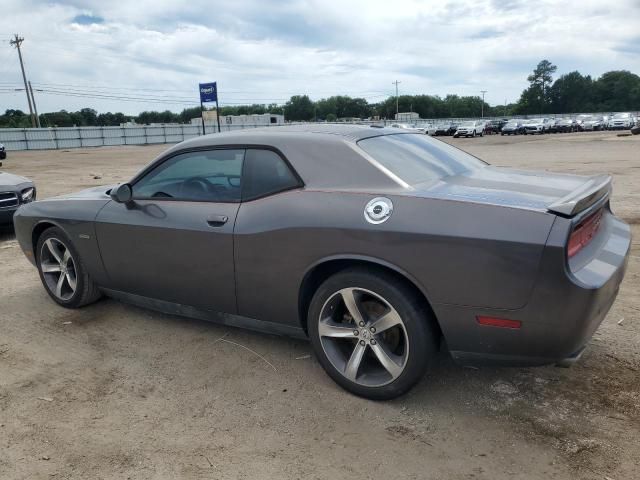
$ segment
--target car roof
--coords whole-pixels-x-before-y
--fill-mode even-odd
[[[389,135],[425,135],[415,130],[362,125],[316,124],[301,124],[248,129],[204,135],[179,143],[162,154],[157,160],[184,150],[221,147],[264,147],[277,150],[287,159],[308,187],[360,191],[393,191],[404,188],[387,172],[355,144],[359,141],[368,138]]]
[[[290,125],[244,129],[201,136],[188,141],[193,145],[217,145],[225,143],[233,143],[244,140],[249,137],[255,138],[260,137],[268,138],[271,142],[281,142],[302,136],[313,137],[320,135],[329,135],[339,137],[343,140],[354,142],[366,138],[388,134],[398,134],[398,128],[366,125],[350,124],[341,125],[337,124],[296,124]],[[332,140],[327,137],[327,141]]]

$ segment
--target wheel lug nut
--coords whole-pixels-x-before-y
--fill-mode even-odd
[[[360,343],[361,346],[365,346],[365,341],[363,340],[361,340]]]
[[[371,339],[370,343],[373,345],[377,345],[375,344],[377,343],[375,339]]]
[[[360,327],[364,327],[365,326],[365,322],[364,321],[360,321],[359,324]]]
[[[376,331],[375,327],[371,327],[370,329],[371,333],[375,333]]]
[[[359,335],[359,331],[358,330],[354,330],[353,333],[356,337],[357,336]]]

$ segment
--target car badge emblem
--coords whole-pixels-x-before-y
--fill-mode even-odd
[[[374,224],[380,224],[386,221],[391,215],[393,211],[393,205],[390,199],[383,197],[376,197],[367,203],[364,210],[364,216],[367,222]]]

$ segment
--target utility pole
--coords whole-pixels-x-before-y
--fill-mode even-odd
[[[24,67],[23,61],[21,53],[20,47],[25,38],[19,37],[18,34],[15,34],[14,39],[10,41],[10,45],[15,46],[18,52],[21,68],[25,89],[27,97],[30,114],[32,125],[35,129],[36,125],[31,100]]]
[[[484,102],[485,94],[488,92],[485,90],[483,90],[481,91],[482,95],[482,99],[481,114],[481,118],[484,118],[484,106],[485,100]]]
[[[32,82],[28,81],[29,91],[33,105],[34,112],[37,126],[37,128],[41,128],[41,127],[40,121],[37,109],[34,95],[31,83]]]
[[[397,121],[399,111],[398,100],[398,84],[402,82],[399,81],[397,80],[391,83],[394,84],[395,84],[396,94],[396,119]]]

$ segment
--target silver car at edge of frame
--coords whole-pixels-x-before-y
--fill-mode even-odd
[[[36,197],[36,188],[32,181],[23,177],[5,172],[0,171],[0,228],[10,227],[12,224],[13,215],[20,205],[34,201]]]
[[[440,348],[446,348],[457,362],[514,365],[570,364],[577,359],[614,302],[625,271],[631,239],[629,226],[613,215],[610,208],[611,177],[558,174],[494,167],[437,139],[402,129],[326,125],[279,127],[210,135],[188,140],[169,149],[126,184],[91,189],[22,206],[13,219],[21,248],[38,270],[45,289],[55,302],[70,309],[86,305],[104,295],[172,314],[215,321],[222,324],[309,339],[321,365],[336,382],[354,394],[374,399],[390,399],[407,391],[418,382]]]

